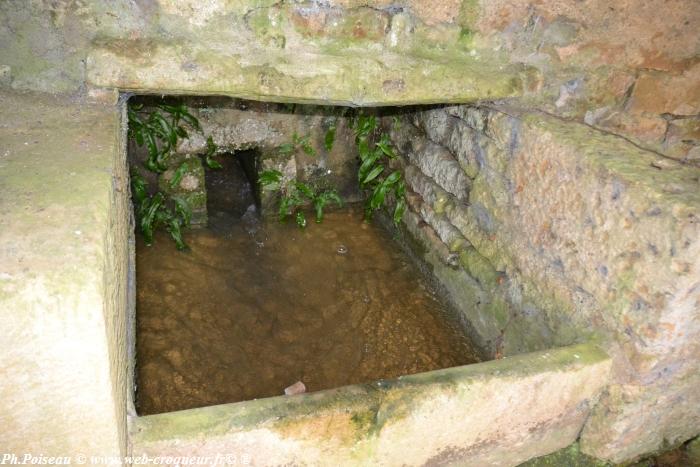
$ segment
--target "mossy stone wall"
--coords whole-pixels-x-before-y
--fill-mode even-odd
[[[482,99],[516,98],[525,106],[573,119],[630,139],[640,146],[692,164],[700,165],[700,87],[696,86],[700,75],[697,44],[700,39],[700,10],[688,0],[619,1],[612,7],[607,0],[593,0],[584,4],[549,0],[533,4],[528,0],[451,0],[437,3],[413,0],[362,2],[334,0],[328,2],[218,1],[36,1],[7,0],[0,5],[0,43],[0,87],[80,94],[95,85],[155,93],[225,94],[269,101],[332,103],[363,105],[464,102]]]
[[[478,340],[496,357],[600,338],[615,358],[613,383],[583,431],[581,447],[585,452],[617,463],[690,438],[700,433],[700,406],[698,354],[697,285],[700,278],[700,170],[641,149],[618,137],[547,115],[503,107],[450,106],[404,113],[397,119],[384,120],[402,157],[394,164],[403,170],[409,189],[409,209],[400,228],[420,255],[476,332]]]

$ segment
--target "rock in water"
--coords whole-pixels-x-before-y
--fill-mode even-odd
[[[260,222],[259,217],[257,214],[256,206],[253,204],[251,204],[241,218],[244,224],[246,231],[251,235],[255,235],[259,229]]]
[[[285,395],[292,395],[301,394],[306,392],[306,388],[302,381],[298,381],[292,385],[288,387],[284,390]]]

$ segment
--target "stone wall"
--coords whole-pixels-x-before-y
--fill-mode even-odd
[[[636,147],[624,139],[544,114],[497,107],[453,106],[404,113],[398,118],[384,119],[401,157],[397,164],[402,167],[408,185],[410,209],[401,225],[408,241],[428,265],[476,331],[479,340],[497,357],[600,337],[615,357],[613,384],[583,431],[582,444],[584,451],[614,461],[622,461],[692,437],[700,432],[700,394],[692,388],[700,384],[698,357],[700,350],[700,295],[700,171]]]
[[[285,181],[298,180],[320,189],[336,189],[344,202],[359,202],[362,198],[357,182],[358,157],[352,128],[349,120],[352,113],[349,108],[286,104],[270,104],[230,98],[190,98],[183,99],[191,114],[197,118],[201,127],[200,133],[189,127],[187,138],[180,139],[168,163],[170,168],[160,176],[146,170],[143,165],[148,156],[146,146],[138,147],[132,140],[129,145],[129,161],[147,181],[154,192],[158,188],[162,191],[185,197],[193,211],[192,226],[205,225],[207,220],[206,204],[205,171],[199,157],[207,153],[207,140],[209,136],[217,147],[216,157],[236,157],[237,151],[256,150],[254,167],[250,168],[259,172],[272,169],[282,171]],[[279,193],[262,190],[260,186],[254,186],[258,193],[263,214],[276,216],[278,211]],[[170,179],[183,162],[189,164],[178,187],[170,188]],[[146,115],[154,109],[147,98],[141,114]],[[326,145],[331,133],[332,137],[330,149]],[[257,180],[251,179],[251,183],[255,185]]]
[[[0,87],[79,93],[89,84],[158,93],[223,94],[275,101],[354,103],[358,105],[463,102],[468,100],[518,97],[522,105],[536,108],[622,135],[643,147],[689,163],[700,164],[700,27],[700,9],[690,0],[617,1],[614,6],[605,0],[581,2],[510,0],[451,0],[446,2],[333,0],[328,2],[223,1],[76,1],[72,0],[28,2],[13,0],[0,4],[0,42],[10,45],[0,50]]]
[[[358,201],[361,197],[357,185],[357,154],[353,131],[349,125],[350,112],[346,108],[305,105],[292,105],[270,104],[244,100],[224,98],[194,98],[186,101],[202,127],[202,134],[192,133],[190,138],[181,140],[176,151],[181,154],[206,152],[206,136],[211,135],[219,153],[233,154],[241,150],[254,149],[259,152],[260,170],[273,169],[282,171],[286,178],[336,188],[346,202]],[[324,145],[330,128],[335,128],[331,150]],[[294,144],[294,134],[307,141],[306,150],[299,144]]]
[[[537,72],[520,105],[535,107],[544,111],[591,125],[604,131],[624,136],[640,146],[696,165],[700,164],[700,12],[695,2],[682,0],[640,2],[632,0],[617,1],[613,4],[604,0],[594,0],[583,2],[508,0],[489,1],[482,0],[469,11],[478,12],[473,15],[462,15],[459,20],[463,26],[474,31],[475,41],[483,46],[497,48],[507,54],[510,61],[533,67]]]

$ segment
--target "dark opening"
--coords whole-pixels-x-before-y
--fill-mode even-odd
[[[261,207],[260,196],[260,189],[258,181],[258,164],[259,155],[257,150],[246,150],[229,154],[225,154],[219,159],[222,169],[205,168],[205,176],[207,195],[207,209],[209,216],[208,228],[219,230],[224,229],[233,222],[239,222],[246,214],[249,220],[257,217]]]

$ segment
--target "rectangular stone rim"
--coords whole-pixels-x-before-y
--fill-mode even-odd
[[[413,398],[418,397],[430,387],[439,386],[466,386],[488,377],[503,379],[523,378],[544,373],[553,373],[602,365],[610,366],[610,358],[595,340],[587,343],[527,353],[501,359],[404,376],[395,379],[381,380],[372,383],[352,385],[294,396],[280,396],[136,417],[132,420],[131,439],[135,454],[142,445],[186,438],[193,433],[216,435],[262,427],[281,419],[302,419],[324,410],[345,410],[364,409],[377,406],[388,392],[400,392]],[[598,390],[602,391],[603,383],[591,383],[599,385]]]

